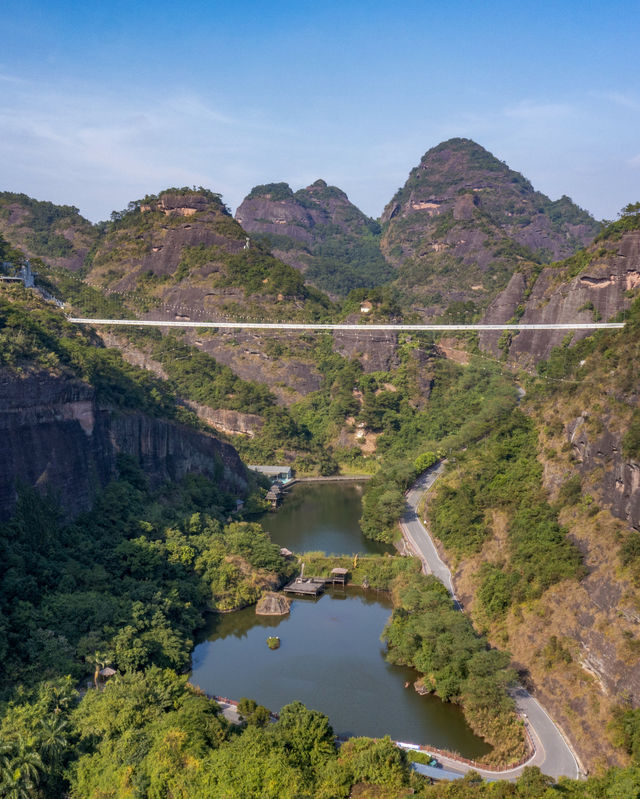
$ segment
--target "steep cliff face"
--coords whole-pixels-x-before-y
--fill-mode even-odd
[[[637,706],[640,702],[640,659],[635,645],[640,627],[635,587],[630,575],[621,573],[619,555],[621,532],[617,523],[605,510],[595,514],[581,503],[563,510],[560,520],[582,553],[587,574],[582,580],[567,580],[549,589],[536,601],[523,604],[493,628],[492,639],[495,644],[508,648],[531,690],[569,737],[585,768],[591,770],[625,763],[625,755],[613,746],[606,731],[614,708],[627,703]],[[461,564],[456,574],[456,590],[466,609],[475,614],[478,577],[483,564],[499,564],[504,551],[499,515],[493,520],[496,534],[474,561]]]
[[[365,332],[337,331],[333,334],[335,350],[344,357],[351,359],[358,358],[363,366],[363,372],[368,373],[379,371],[391,371],[397,368],[400,363],[398,352],[398,335],[393,332],[387,333],[383,331],[373,332]]]
[[[45,258],[47,263],[74,271],[81,269],[90,250],[98,236],[98,229],[81,216],[77,208],[70,206],[61,206],[48,202],[38,201],[23,194],[0,192],[0,231],[12,245],[18,247],[30,258]]]
[[[546,593],[537,608],[526,609],[520,618],[509,618],[510,647],[518,661],[527,664],[541,698],[571,735],[587,766],[620,764],[624,760],[601,731],[607,727],[612,711],[621,705],[640,706],[640,655],[636,644],[640,630],[637,562],[628,546],[640,524],[640,462],[625,454],[622,442],[629,427],[630,404],[637,403],[637,386],[628,391],[607,372],[601,373],[596,354],[587,357],[592,360],[595,373],[586,383],[568,384],[551,399],[532,403],[528,411],[540,426],[539,457],[544,465],[544,485],[551,498],[562,506],[560,520],[583,555],[586,574],[582,581],[566,583]],[[627,350],[620,333],[608,340],[609,348]],[[568,481],[574,480],[574,492],[567,491]]]
[[[518,265],[525,262],[541,263],[568,256],[593,238],[599,228],[595,220],[565,197],[555,202],[535,190],[527,180],[474,142],[466,139],[452,139],[428,151],[384,211],[381,219],[383,226],[382,249],[385,256],[398,270],[398,284],[427,306],[427,314],[434,315],[454,302],[470,302],[481,308],[506,284]]]
[[[246,487],[246,473],[240,458],[233,448],[211,436],[176,423],[134,412],[118,412],[97,403],[93,387],[79,381],[42,372],[20,376],[3,369],[0,373],[0,434],[3,444],[0,454],[0,518],[8,518],[15,504],[17,486],[21,483],[32,486],[43,492],[50,491],[58,497],[64,510],[71,516],[90,507],[93,497],[116,473],[116,458],[119,453],[131,455],[139,462],[152,485],[178,479],[191,472],[207,475],[219,482],[222,487],[242,493]]]
[[[640,530],[640,462],[624,456],[622,444],[625,429],[620,427],[620,421],[614,414],[598,412],[596,420],[586,407],[582,413],[566,425],[566,440],[571,444],[574,460],[587,482],[594,482],[592,490],[602,504],[607,506],[613,515]]]
[[[339,188],[327,185],[325,181],[319,180],[309,186],[294,193],[286,182],[256,186],[237,209],[236,218],[244,229],[264,239],[279,258],[305,273],[306,279],[335,295],[343,295],[353,288],[378,285],[392,276],[392,271],[387,265],[379,249],[379,225],[360,211]]]
[[[604,240],[597,242],[575,258],[543,268],[538,275],[525,272],[515,272],[504,291],[499,294],[487,309],[483,322],[488,324],[501,323],[517,318],[520,323],[560,323],[606,321],[630,307],[630,293],[640,285],[640,231],[628,231],[618,240]],[[480,333],[480,347],[497,356],[507,349],[509,359],[524,365],[531,365],[549,357],[552,349],[561,345],[568,333],[561,330],[521,331],[511,340],[494,331]],[[589,335],[589,331],[574,331],[571,340],[575,342]]]

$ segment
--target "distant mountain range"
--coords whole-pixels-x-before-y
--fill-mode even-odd
[[[249,235],[255,249],[295,269],[302,281],[281,266],[276,269],[280,277],[263,282],[259,292],[303,297],[302,282],[315,286],[335,299],[346,297],[351,290],[386,285],[400,297],[402,306],[428,318],[444,316],[468,320],[479,315],[517,271],[531,264],[543,264],[568,256],[591,241],[599,230],[599,223],[565,196],[555,202],[533,189],[529,181],[469,139],[451,139],[428,151],[384,210],[380,220],[370,219],[350,202],[345,192],[320,180],[295,193],[285,182],[255,186],[237,209],[234,223],[219,196],[208,190],[169,189],[154,197],[132,202],[125,212],[114,214],[111,222],[92,225],[73,207],[38,201],[19,193],[0,193],[0,233],[31,256],[74,271],[89,270],[89,280],[111,289],[135,289],[144,273],[147,292],[152,282],[180,284],[180,295],[189,283],[188,300],[193,303],[196,282],[206,291],[212,281],[229,289],[235,286],[238,278],[219,266],[221,258],[240,254]],[[176,305],[185,298],[167,290],[153,292]],[[217,260],[211,247],[219,249]]]
[[[568,256],[592,240],[600,225],[566,196],[555,202],[533,189],[531,183],[470,139],[451,139],[428,151],[384,210],[379,224],[361,213],[341,190],[320,180],[295,194],[285,182],[254,187],[239,207],[235,216],[245,230],[266,240],[280,258],[304,272],[306,279],[327,291],[342,296],[354,287],[392,283],[410,305],[422,306],[430,317],[447,312],[467,319],[488,303],[523,263],[545,263]]]

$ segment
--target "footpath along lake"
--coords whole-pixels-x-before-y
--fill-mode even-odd
[[[490,748],[469,729],[459,708],[432,696],[420,696],[405,682],[413,683],[418,675],[413,669],[394,666],[384,661],[385,646],[379,638],[391,613],[391,601],[386,593],[354,588],[330,590],[317,601],[307,599],[293,600],[288,617],[259,617],[253,607],[229,614],[211,614],[204,641],[193,649],[191,681],[207,692],[237,699],[247,695],[274,711],[295,699],[328,715],[337,735],[390,736],[395,739],[450,749],[472,758],[486,753]],[[357,522],[361,514],[361,485],[348,483],[321,483],[294,485],[278,512],[264,516],[262,523],[275,542],[294,551],[317,550],[338,554],[393,551],[363,538]],[[277,634],[282,641],[279,650],[267,649],[266,637]]]

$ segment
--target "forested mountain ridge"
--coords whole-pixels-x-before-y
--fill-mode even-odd
[[[275,258],[262,245],[248,243],[246,233],[230,214],[219,195],[206,189],[170,189],[131,203],[124,211],[114,214],[94,252],[87,273],[87,282],[116,294],[135,292],[147,308],[157,308],[169,318],[210,315],[262,316],[313,317],[326,312],[329,304],[324,296],[305,287],[299,272]]]
[[[385,208],[381,218],[383,229],[381,247],[386,258],[397,270],[397,283],[409,299],[418,300],[429,316],[440,314],[451,306],[454,313],[465,313],[469,319],[504,287],[513,273],[526,263],[540,264],[568,256],[593,239],[600,227],[597,222],[565,196],[555,202],[536,191],[528,180],[469,139],[450,139],[429,150],[411,172],[407,181]]]
[[[76,207],[56,205],[50,202],[38,201],[24,194],[9,192],[0,192],[0,231],[13,245],[22,249],[28,258],[45,258],[48,263],[75,271],[82,269],[89,252],[99,236],[99,228],[81,216]]]
[[[171,489],[154,493],[134,461],[117,458],[115,479],[92,512],[72,526],[59,523],[52,507],[25,493],[12,520],[0,529],[3,596],[0,641],[7,682],[38,680],[69,672],[80,678],[83,658],[99,662],[108,653],[125,673],[104,692],[91,691],[76,710],[71,686],[58,682],[15,693],[15,704],[3,712],[2,735],[9,743],[7,763],[42,750],[39,791],[48,796],[127,796],[134,785],[141,795],[171,791],[191,796],[259,795],[268,789],[277,795],[346,796],[375,783],[392,796],[482,795],[619,797],[639,780],[633,767],[584,782],[551,788],[542,776],[528,773],[518,786],[485,787],[469,781],[459,786],[427,786],[409,773],[405,758],[387,742],[353,741],[337,754],[326,718],[297,707],[283,714],[285,723],[260,731],[256,718],[240,736],[229,731],[212,703],[188,688],[174,672],[159,673],[151,664],[183,669],[201,607],[230,608],[254,599],[260,589],[287,573],[281,557],[255,527],[224,523],[235,507],[235,497],[201,475],[188,476]],[[423,447],[453,453],[456,459],[434,511],[439,534],[450,551],[478,546],[471,554],[461,551],[457,586],[478,627],[489,631],[495,644],[509,647],[590,764],[623,763],[638,755],[636,567],[638,536],[601,506],[597,491],[615,475],[608,456],[580,471],[581,485],[575,480],[583,436],[597,458],[601,433],[616,431],[632,474],[637,444],[637,307],[633,307],[624,334],[604,334],[554,352],[540,368],[543,384],[567,389],[545,393],[537,383],[526,384],[527,396],[518,408],[512,381],[499,364],[478,355],[464,368],[444,359],[427,336],[402,336],[395,370],[365,375],[359,362],[337,357],[329,337],[305,343],[323,378],[319,390],[291,407],[290,416],[274,415],[272,434],[308,436],[325,448],[345,420],[354,444],[360,422],[377,436],[379,471],[366,490],[364,528],[369,535],[390,537],[404,505],[403,491],[418,471]],[[217,369],[186,341],[151,337],[134,341],[164,368],[169,381],[140,377],[144,391],[114,352],[105,359],[97,341],[64,323],[61,313],[35,299],[25,313],[9,308],[0,326],[14,381],[29,362],[64,380],[71,374],[113,398],[135,402],[121,407],[123,417],[135,412],[136,403],[147,404],[154,419],[182,413],[175,392],[201,391],[228,405],[244,403],[265,415],[274,397]],[[271,341],[269,359],[287,362],[289,341]],[[56,750],[42,723],[65,722]],[[2,289],[14,304],[32,301],[23,288]],[[54,413],[48,425],[69,421],[62,413]],[[593,382],[584,381],[583,359],[593,373]],[[621,242],[632,223],[621,219]],[[414,619],[412,603],[398,617]],[[401,633],[393,644],[404,660]]]
[[[254,187],[238,208],[235,217],[245,229],[264,240],[278,257],[302,271],[308,281],[331,294],[344,296],[355,288],[377,286],[388,281],[394,273],[382,256],[379,245],[380,227],[378,223],[361,212],[338,187],[328,186],[324,180],[318,180],[309,186],[294,193],[286,183],[268,184]]]
[[[460,453],[435,491],[430,508],[431,522],[454,567],[456,589],[478,628],[487,630],[494,644],[509,647],[515,661],[544,704],[569,735],[587,768],[624,763],[618,744],[636,731],[640,701],[640,657],[635,643],[639,636],[638,556],[640,441],[638,364],[640,340],[640,283],[634,279],[638,264],[633,255],[640,226],[639,205],[626,208],[618,221],[605,228],[594,246],[544,270],[558,279],[545,281],[550,297],[546,306],[532,291],[526,310],[541,313],[564,300],[575,309],[572,293],[583,292],[579,282],[584,274],[595,302],[584,310],[589,317],[615,300],[624,308],[625,328],[569,335],[541,361],[522,331],[512,342],[502,336],[506,357],[527,391],[520,403],[523,422],[505,427],[499,421],[491,435]],[[551,551],[549,537],[555,526],[580,554],[581,567],[552,585],[544,578],[536,594],[530,572],[538,560],[546,570],[557,568],[563,559]],[[524,372],[519,365],[537,362],[537,368]],[[542,499],[553,512],[550,516],[540,504]],[[523,347],[513,350],[522,335]]]

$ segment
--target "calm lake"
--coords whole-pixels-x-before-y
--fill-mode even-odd
[[[323,550],[326,554],[347,554],[360,553],[381,554],[395,551],[392,546],[372,541],[363,537],[359,525],[359,519],[362,514],[361,500],[364,484],[348,482],[325,482],[321,483],[298,483],[288,490],[282,505],[277,511],[265,514],[260,521],[264,529],[269,532],[274,543],[298,553]]]
[[[391,613],[391,603],[386,593],[351,588],[331,590],[318,600],[293,600],[288,617],[256,617],[254,606],[231,614],[210,616],[204,640],[193,651],[191,681],[209,693],[239,699],[245,695],[274,710],[295,699],[328,715],[337,735],[390,736],[395,739],[455,750],[468,757],[478,757],[490,749],[470,731],[459,708],[431,696],[420,696],[404,683],[413,683],[419,675],[412,669],[387,664],[380,636]],[[357,485],[344,483],[296,485],[276,514],[270,514],[262,521],[277,543],[296,551],[313,550],[341,553],[370,551],[358,528],[361,491]],[[265,642],[268,635],[279,635],[282,644],[278,650],[269,650]],[[292,538],[286,538],[286,529],[292,530]]]

